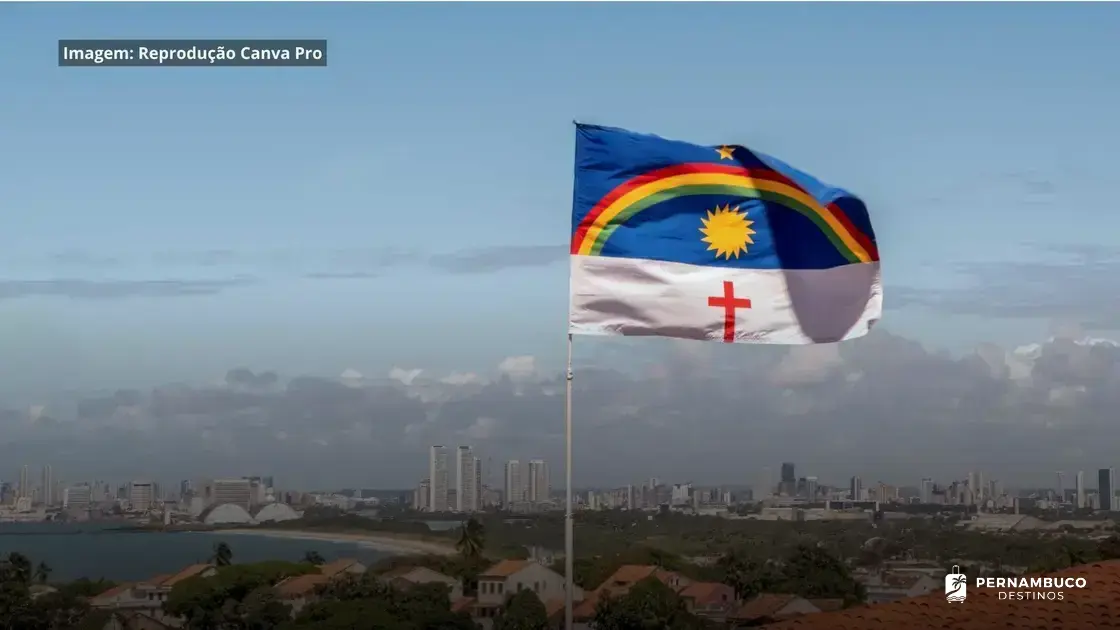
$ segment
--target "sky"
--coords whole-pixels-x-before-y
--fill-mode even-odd
[[[871,211],[884,264],[886,328],[932,349],[964,354],[986,341],[1010,347],[1041,340],[1063,326],[1106,337],[1120,328],[1114,140],[1120,137],[1120,81],[1114,61],[1120,8],[1113,4],[248,4],[5,4],[0,5],[0,266],[0,396],[24,403],[48,392],[220,381],[231,367],[334,376],[348,369],[382,377],[395,367],[439,374],[492,372],[507,357],[527,357],[546,374],[563,369],[574,121],[620,126],[703,144],[738,143],[767,152],[863,197]],[[58,68],[55,40],[79,38],[327,38],[327,68]],[[610,344],[580,339],[576,355],[588,363]]]

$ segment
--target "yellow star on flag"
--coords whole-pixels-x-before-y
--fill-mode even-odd
[[[723,145],[716,149],[719,154],[721,160],[724,159],[733,159],[733,155],[735,148],[730,146]]]

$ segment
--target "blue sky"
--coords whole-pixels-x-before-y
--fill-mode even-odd
[[[374,375],[395,366],[484,372],[508,355],[534,355],[545,368],[561,368],[567,297],[565,264],[517,265],[494,271],[455,273],[414,261],[481,248],[562,245],[569,229],[574,118],[704,143],[742,143],[772,154],[864,197],[873,213],[887,281],[885,326],[936,346],[960,350],[987,339],[1011,345],[1041,337],[1055,317],[988,318],[980,307],[959,316],[891,305],[891,289],[955,289],[968,279],[950,274],[957,264],[1032,262],[1049,255],[1043,245],[1115,245],[1120,226],[1113,193],[1120,87],[1115,58],[1120,9],[1115,5],[827,4],[499,5],[370,4],[0,5],[0,172],[0,280],[96,280],[126,287],[141,281],[224,282],[243,277],[254,280],[203,296],[90,299],[44,296],[0,300],[1,377],[12,387],[143,385],[155,380],[216,378],[231,366],[336,374],[349,366]],[[57,38],[327,38],[328,68],[57,68]],[[517,261],[540,262],[539,249],[514,251]],[[408,262],[386,267],[381,259],[390,254]]]

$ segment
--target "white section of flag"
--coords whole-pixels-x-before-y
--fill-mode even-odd
[[[864,336],[882,316],[882,296],[879,262],[853,264],[826,270],[763,270],[695,265],[642,259],[573,255],[571,259],[569,333],[582,335],[659,336],[724,342],[725,308],[709,305],[709,298],[722,298],[728,281],[736,298],[749,298],[751,307],[735,309],[733,342],[793,345],[836,342]]]

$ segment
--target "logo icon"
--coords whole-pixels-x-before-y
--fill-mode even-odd
[[[953,565],[952,572],[945,575],[944,582],[947,601],[951,603],[959,603],[964,602],[967,597],[967,578],[965,574],[961,573],[959,565]]]

